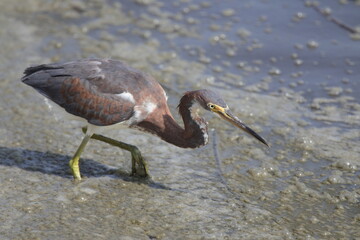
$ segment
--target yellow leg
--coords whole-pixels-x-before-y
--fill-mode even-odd
[[[132,156],[132,175],[135,175],[141,177],[149,177],[147,164],[145,160],[143,158],[139,149],[135,146],[122,142],[103,136],[104,135],[93,134],[90,138],[105,142],[111,145],[121,148],[130,152]]]
[[[80,172],[79,163],[80,156],[91,137],[91,135],[86,134],[76,152],[73,157],[70,161],[69,164],[73,175],[75,179],[80,180],[81,180],[81,176]]]
[[[146,161],[144,159],[141,154],[140,150],[135,146],[119,141],[98,134],[94,134],[90,137],[93,139],[101,141],[120,148],[126,150],[130,152],[132,157],[131,162],[132,160],[132,175],[135,175],[141,177],[149,177],[148,168]],[[86,135],[87,132],[87,127],[82,128],[82,130]]]
[[[132,160],[132,175],[142,177],[149,177],[148,168],[147,164],[145,160],[142,156],[140,151],[136,146],[132,145],[119,141],[97,134],[92,134],[91,138],[97,140],[101,141],[120,148],[126,150],[130,152],[132,157],[131,162]],[[87,135],[88,131],[87,127],[83,127],[82,130]]]

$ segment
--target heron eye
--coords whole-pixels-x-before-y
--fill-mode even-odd
[[[212,109],[216,108],[215,107],[213,104],[209,104],[209,108]]]

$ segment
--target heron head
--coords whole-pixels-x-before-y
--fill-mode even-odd
[[[249,127],[245,125],[242,121],[232,114],[228,106],[220,96],[214,92],[210,90],[205,89],[203,90],[199,90],[198,89],[196,98],[198,102],[201,106],[207,110],[208,110],[219,116],[223,119],[229,122],[233,125],[248,133],[249,134],[254,137],[262,143],[269,147],[269,146],[266,141],[262,137]]]

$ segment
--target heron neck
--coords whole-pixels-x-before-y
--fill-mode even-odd
[[[179,107],[179,112],[183,118],[184,124],[184,129],[177,123],[168,109],[161,113],[157,112],[153,114],[143,121],[137,124],[137,126],[148,132],[158,135],[162,139],[167,142],[182,148],[196,148],[204,145],[208,142],[207,127],[206,122],[202,118],[198,117],[193,117],[191,112],[190,107]]]

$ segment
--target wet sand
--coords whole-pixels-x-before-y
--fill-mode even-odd
[[[210,1],[171,1],[135,0],[120,4],[115,1],[60,1],[54,2],[31,0],[26,2],[5,0],[0,3],[0,87],[0,174],[0,239],[274,239],[360,239],[360,180],[360,106],[359,33],[353,33],[330,19],[334,18],[358,31],[360,20],[358,13],[360,7],[358,1],[321,1],[318,7],[310,1],[300,1],[290,4],[285,1],[246,1],[239,4],[229,0],[216,5]],[[80,166],[84,179],[80,182],[73,181],[67,164],[81,140],[82,133],[78,123],[62,119],[61,115],[50,112],[42,97],[32,89],[20,82],[23,70],[30,65],[89,57],[112,58],[122,60],[137,68],[150,73],[163,85],[168,94],[170,107],[179,121],[176,108],[182,93],[190,89],[208,88],[219,92],[235,114],[263,136],[272,146],[268,149],[240,131],[207,114],[210,141],[207,146],[195,150],[181,149],[170,145],[153,136],[132,130],[109,132],[109,136],[138,146],[147,160],[152,178],[147,180],[130,177],[131,163],[129,153],[96,141],[90,141],[82,157]]]

